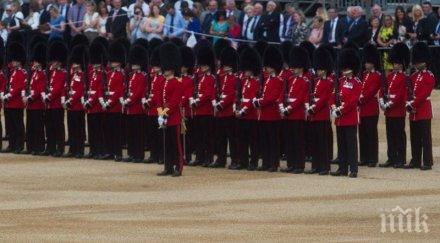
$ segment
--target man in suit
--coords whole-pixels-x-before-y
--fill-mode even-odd
[[[433,39],[429,37],[435,32],[436,32],[436,28],[438,21],[438,17],[436,13],[432,11],[432,6],[431,2],[427,1],[423,2],[422,7],[425,16],[426,17],[421,20],[419,24],[420,26],[420,30],[419,34],[418,39],[422,41],[427,41],[428,44],[433,44]]]
[[[209,34],[209,33],[211,26],[212,21],[215,19],[215,15],[218,9],[218,4],[216,0],[210,0],[206,11],[203,11],[200,17],[201,27],[202,33]]]
[[[63,16],[64,19],[67,19],[70,7],[70,4],[67,3],[67,0],[57,0],[59,11],[60,9],[60,15]],[[71,29],[69,25],[66,25],[65,30],[63,34],[63,38],[66,40],[70,40],[71,33]]]
[[[229,18],[230,16],[234,16],[236,22],[240,24],[242,24],[238,22],[242,15],[242,11],[238,10],[236,6],[235,0],[226,0],[226,8],[225,6],[226,13],[226,17]]]
[[[186,23],[182,15],[175,8],[172,4],[168,4],[167,9],[168,13],[165,18],[165,22],[164,26],[163,35],[169,37],[170,39],[173,38],[181,38],[183,34],[186,27]]]
[[[264,17],[264,36],[266,41],[273,42],[280,42],[279,34],[280,24],[280,14],[277,10],[277,4],[273,1],[269,1],[267,4],[266,9],[267,13]]]
[[[351,42],[355,43],[359,46],[363,46],[365,44],[367,37],[368,24],[362,17],[363,9],[359,6],[355,6],[353,9],[353,19],[345,32],[344,43]]]
[[[378,18],[380,21],[380,26],[382,25],[385,15],[383,14],[381,6],[377,4],[374,4],[371,9],[371,16],[375,18]]]
[[[256,3],[254,6],[254,15],[251,19],[249,23],[250,29],[249,27],[246,35],[246,39],[255,41],[264,40],[264,23],[263,25],[264,20],[262,15],[263,13],[263,7],[260,3]]]
[[[84,3],[84,0],[77,0],[75,5],[69,8],[69,10],[67,14],[67,22],[70,27],[70,30],[71,36],[75,36],[75,35],[80,33],[84,18],[85,13],[86,11],[86,7]]]
[[[337,46],[341,44],[343,36],[344,26],[342,22],[343,20],[339,19],[336,9],[332,8],[331,8],[326,12],[328,12],[329,20],[324,23],[323,40],[324,44],[330,44],[334,46]]]
[[[280,39],[281,41],[290,40],[292,35],[292,27],[294,26],[295,22],[293,16],[294,13],[296,13],[296,10],[293,4],[287,4],[285,8],[285,11],[284,15],[281,15],[280,29],[279,32]]]
[[[110,39],[116,39],[122,37],[126,37],[126,27],[128,23],[129,20],[127,16],[127,12],[122,9],[121,10],[122,3],[121,5],[121,0],[113,0],[112,2],[113,8],[108,17],[106,25],[106,30]]]

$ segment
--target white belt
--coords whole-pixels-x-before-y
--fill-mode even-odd
[[[249,99],[242,98],[241,101],[242,102],[249,102],[251,100]]]
[[[289,97],[288,102],[293,102],[297,99],[295,98],[290,98]]]

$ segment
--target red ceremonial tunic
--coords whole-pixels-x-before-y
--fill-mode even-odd
[[[144,112],[141,101],[143,96],[146,92],[146,81],[147,83],[146,73],[145,73],[141,71],[135,71],[130,75],[128,91],[129,92],[128,96],[126,100],[128,102],[127,113],[129,115],[134,115],[143,114]]]
[[[218,103],[222,106],[222,110],[217,112],[217,116],[220,117],[229,117],[234,116],[233,106],[235,101],[236,93],[237,81],[237,77],[232,73],[225,73],[220,80],[221,89],[220,90],[220,99]]]
[[[124,91],[124,74],[121,68],[110,72],[110,74],[108,82],[108,89],[107,100],[109,107],[107,108],[107,112],[112,113],[121,113],[122,111],[122,107],[120,103],[120,98],[123,97]]]
[[[33,68],[32,71],[33,71],[30,83],[30,96],[32,100],[32,101],[27,104],[27,109],[32,110],[41,110],[45,108],[45,105],[41,93],[45,91],[46,83],[46,76],[44,71],[40,69],[37,69]]]
[[[84,77],[85,73],[81,71],[73,71],[71,74],[70,86],[68,99],[70,100],[70,108],[68,108],[68,110],[73,111],[80,111],[84,110],[84,108],[81,102],[81,99],[84,95],[84,86],[85,82],[84,81]]]
[[[199,101],[194,111],[194,112],[196,116],[205,115],[213,115],[213,110],[212,103],[215,99],[215,80],[214,76],[208,73],[209,74],[205,74],[199,79],[197,96],[195,97],[200,100]]]
[[[243,119],[252,120],[257,120],[258,116],[257,109],[253,106],[252,101],[253,99],[257,97],[260,88],[260,84],[257,78],[253,77],[248,77],[244,75],[243,76],[241,81],[242,83],[242,91],[241,108],[244,112]]]
[[[181,101],[183,112],[185,117],[191,117],[192,115],[191,108],[189,104],[189,98],[193,97],[194,91],[194,82],[191,75],[182,75],[182,87],[183,91],[182,96],[182,101]]]
[[[305,103],[309,103],[309,81],[307,77],[303,76],[297,76],[299,77],[290,76],[289,81],[287,103],[285,108],[289,114],[286,118],[289,120],[306,120]]]
[[[26,83],[25,85],[26,79],[26,73],[24,69],[20,68],[12,68],[12,73],[10,77],[9,87],[9,91],[8,91],[11,96],[5,106],[7,108],[18,109],[22,109],[24,108],[24,104],[22,98],[22,93],[25,89]]]
[[[89,113],[99,113],[103,112],[102,106],[99,102],[99,98],[102,98],[104,95],[104,90],[102,78],[103,78],[103,71],[98,69],[93,68],[90,73],[89,80],[88,96],[87,100],[85,101],[88,101],[91,107],[86,111]]]
[[[60,68],[56,68],[51,70],[51,78],[49,84],[49,92],[45,95],[48,95],[49,101],[47,104],[47,108],[50,109],[59,109],[63,108],[61,102],[61,97],[65,96],[65,88],[66,72],[65,70]]]
[[[378,71],[371,72],[364,72],[363,75],[362,89],[359,101],[360,117],[376,116],[379,115],[378,93],[380,89],[381,75]]]
[[[176,78],[173,78],[166,80],[164,85],[163,92],[162,100],[159,105],[163,109],[169,108],[167,122],[166,126],[175,126],[180,125],[182,120],[182,116],[180,108],[183,92],[182,85],[181,81]]]
[[[262,97],[259,99],[260,109],[260,115],[259,120],[264,121],[276,121],[281,119],[279,111],[278,102],[280,96],[282,92],[283,86],[283,82],[276,76],[269,76],[266,80],[264,85]]]
[[[157,109],[163,97],[163,89],[165,82],[165,78],[162,74],[153,72],[151,75],[152,78],[150,88],[150,93],[148,97],[147,98],[147,103],[149,107],[147,110],[147,115],[150,116],[157,116]]]
[[[358,125],[359,123],[358,103],[362,88],[361,81],[356,77],[349,78],[347,77],[341,77],[339,80],[339,96],[341,104],[339,108],[340,108],[341,116],[335,119],[335,124],[338,126],[351,126]],[[333,100],[333,104],[336,105],[335,98],[334,96]]]
[[[410,120],[413,121],[432,119],[433,115],[432,114],[432,107],[430,99],[430,96],[435,84],[435,77],[431,72],[427,70],[423,70],[415,73],[411,76],[411,78],[413,89],[413,94],[414,98],[411,104],[414,109],[415,113],[410,113]]]
[[[313,103],[309,104],[312,108],[315,114],[309,116],[311,119],[311,121],[325,121],[330,119],[330,106],[331,98],[333,91],[334,87],[333,78],[328,76],[324,78],[318,78],[315,84],[313,95]]]
[[[389,108],[385,112],[385,117],[406,117],[406,111],[405,107],[407,99],[407,91],[405,82],[407,77],[403,72],[393,72],[387,76],[387,80],[388,94],[385,101],[390,104]],[[385,97],[382,89],[380,92],[380,97],[383,98]]]

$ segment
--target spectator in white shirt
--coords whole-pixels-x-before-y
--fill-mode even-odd
[[[24,17],[21,11],[20,10],[20,5],[18,1],[14,1],[5,9],[7,10],[9,9],[10,10],[9,19],[8,17],[9,22],[8,31],[12,31],[20,29],[21,25],[21,23],[24,19]]]
[[[132,4],[128,7],[128,17],[130,18],[134,17],[134,10],[135,6],[140,7],[142,10],[144,16],[148,16],[150,13],[150,8],[148,4],[143,0],[136,0],[136,2]]]
[[[29,14],[25,19],[23,23],[23,25],[24,25],[33,30],[34,30],[38,29],[40,21],[40,6],[37,0],[31,0],[29,4]]]
[[[6,44],[8,36],[7,26],[7,22],[5,21],[0,21],[0,37],[3,39],[3,43]]]
[[[96,7],[95,2],[90,0],[86,2],[86,12],[84,16],[84,19],[82,29],[84,33],[84,35],[88,38],[90,43],[98,36],[98,29],[99,21],[98,19],[99,15],[96,11]]]
[[[106,30],[106,26],[108,15],[109,14],[107,6],[105,2],[100,2],[98,8],[98,15],[99,13],[98,20],[98,34],[103,37],[106,37],[107,33]]]
[[[246,39],[246,34],[250,25],[249,25],[251,21],[250,21],[253,15],[254,8],[253,5],[248,5],[244,7],[244,12],[245,14],[243,18],[243,23],[241,32],[242,37]]]

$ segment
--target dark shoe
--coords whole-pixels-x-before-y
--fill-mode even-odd
[[[291,172],[294,174],[300,174],[304,173],[304,169],[295,169]]]
[[[38,154],[41,156],[48,156],[54,154],[51,152],[46,150],[44,151]]]
[[[15,149],[14,154],[21,154],[23,150],[22,148],[16,150]]]
[[[132,162],[133,161],[133,157],[129,156],[131,157],[124,158],[123,161],[124,162]]]
[[[58,151],[56,152],[51,156],[56,157],[62,157],[63,155],[63,153]]]
[[[223,163],[221,163],[217,161],[215,162],[214,162],[208,165],[209,168],[225,168],[225,164]]]
[[[294,171],[295,170],[294,167],[288,167],[286,168],[280,169],[280,171],[286,173],[290,173]]]
[[[370,163],[365,162],[361,161],[363,162],[359,162],[358,165],[359,166],[366,166]]]
[[[357,172],[350,172],[349,177],[352,178],[357,178]]]
[[[266,171],[269,169],[267,168],[269,167],[261,166],[257,168],[257,171]]]
[[[94,157],[93,155],[93,160],[100,160],[101,158],[101,156],[99,155],[95,155]]]
[[[347,172],[343,172],[339,170],[335,171],[337,172],[331,172],[329,173],[333,176],[346,176],[349,174]]]
[[[165,170],[161,172],[156,174],[158,175],[156,176],[166,176],[174,174],[172,173],[174,172],[167,170]]]
[[[33,153],[33,152],[27,150],[23,150],[23,152],[22,150],[20,154],[27,155],[29,155]]]
[[[394,166],[394,163],[388,160],[383,164],[379,164],[379,167],[386,168],[393,166]]]
[[[32,154],[30,155],[34,155],[33,156],[40,154],[38,152],[34,151],[30,153]]]
[[[133,163],[142,163],[143,161],[143,159],[138,159],[140,158],[136,159],[133,159]]]
[[[320,171],[317,169],[312,169],[308,171],[305,171],[305,174],[318,174]]]
[[[242,167],[241,164],[233,163],[235,164],[231,164],[228,168],[228,169],[233,170],[240,170],[244,169],[243,165]]]
[[[324,176],[325,175],[329,175],[330,172],[327,170],[322,170],[324,171],[320,171],[319,174],[320,175]]]
[[[331,160],[331,164],[339,164],[339,158],[335,158],[334,160]]]
[[[249,171],[253,171],[257,170],[257,166],[252,164],[248,166],[247,169]]]
[[[95,157],[96,156],[92,153],[89,153],[83,157],[90,159],[91,159]]]
[[[153,163],[156,161],[154,158],[150,157],[149,158],[143,161],[143,162],[148,164]]]
[[[432,166],[430,165],[424,165],[420,167],[420,170],[424,171],[428,170],[432,170]]]
[[[268,172],[278,172],[278,167],[269,167],[271,168],[267,169]]]
[[[114,156],[110,154],[107,154],[103,155],[99,158],[102,160],[113,160],[114,158]]]
[[[372,167],[370,168],[375,167],[378,165],[375,163],[370,163],[369,162],[368,167]]]
[[[157,164],[161,165],[164,164],[164,160],[163,159],[159,159],[157,163]]]
[[[122,156],[115,156],[115,157],[114,161],[117,162],[122,162]]]
[[[70,158],[74,157],[74,154],[70,152],[67,153],[61,156],[64,158]]]
[[[202,163],[200,161],[196,160],[192,161],[187,165],[190,166],[200,166]]]
[[[204,164],[203,162],[201,166],[206,168],[210,167],[208,166],[214,162],[204,162]]]
[[[81,159],[85,156],[82,154],[76,154],[75,157],[77,159]]]
[[[183,174],[178,170],[176,170],[178,169],[174,170],[173,174],[172,172],[172,177],[179,177]]]
[[[3,150],[1,150],[1,153],[9,153],[13,152],[12,148],[8,148],[10,147],[7,148]]]
[[[407,169],[411,169],[420,168],[421,167],[420,164],[416,164],[412,162],[410,162],[407,166],[406,164],[404,168]]]
[[[395,164],[393,167],[396,169],[403,168],[406,166],[403,164]]]

